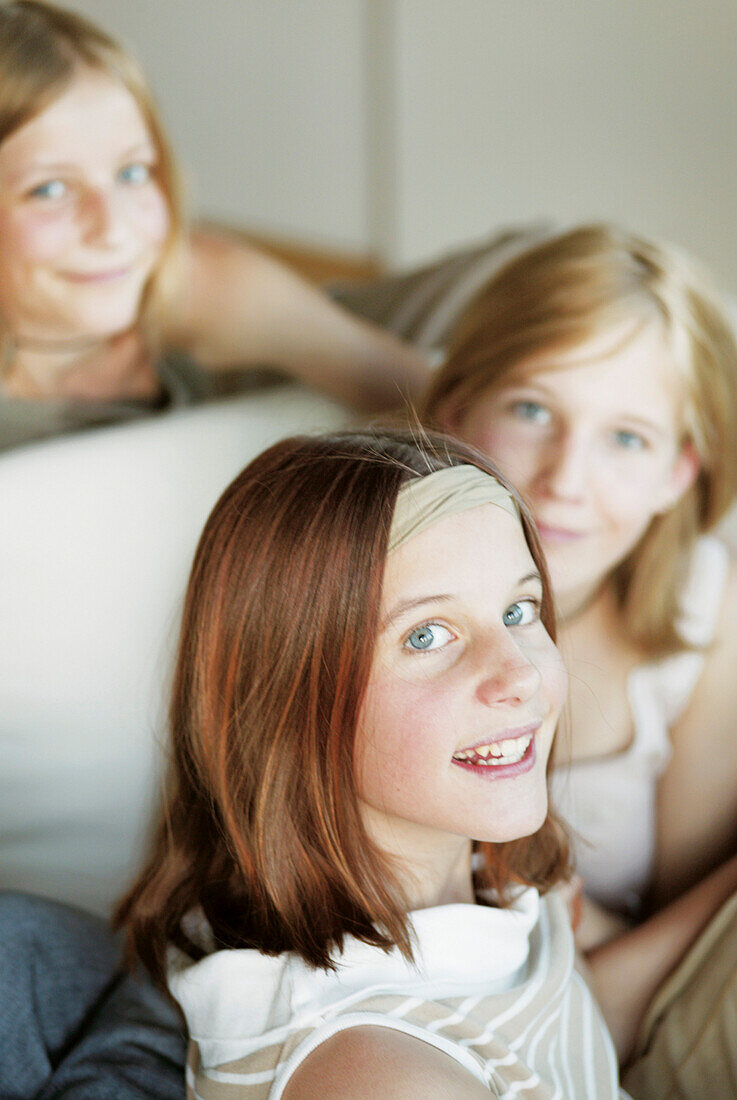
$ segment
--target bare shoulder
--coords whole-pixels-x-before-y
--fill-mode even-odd
[[[251,266],[256,270],[265,266],[270,266],[275,263],[262,251],[249,243],[242,234],[197,227],[192,232],[189,239],[189,246],[194,273],[201,275],[218,271],[223,266],[236,266],[246,271]]]
[[[281,266],[264,253],[249,244],[243,237],[204,229],[193,231],[189,240],[187,287],[189,299],[189,309],[193,311],[202,306],[203,296],[206,303],[210,303],[215,297],[232,292],[234,280],[238,294],[250,286],[256,288],[267,273],[277,277]]]
[[[396,1100],[480,1100],[493,1095],[489,1089],[453,1058],[434,1046],[393,1028],[378,1026],[361,1026],[338,1032],[321,1044],[297,1069],[284,1092],[284,1100],[365,1100],[371,1097]]]
[[[723,725],[724,731],[732,738],[733,721],[732,706],[737,694],[737,679],[734,674],[737,661],[737,561],[730,559],[724,586],[720,599],[720,606],[712,643],[706,647],[704,666],[686,711],[673,732],[677,743],[679,729],[689,729],[691,725],[690,718],[697,714],[700,739],[709,735],[708,728],[704,729],[705,719],[728,708]],[[712,726],[711,733],[718,733]]]
[[[241,236],[207,229],[197,229],[192,232],[185,243],[182,293],[177,311],[171,322],[174,333],[186,337],[192,333],[197,333],[204,323],[206,327],[222,305],[222,297],[238,296],[241,305],[248,302],[247,292],[259,287],[265,276],[278,279],[281,266],[259,250],[253,247]]]
[[[720,612],[713,643],[706,649],[704,665],[686,709],[670,731],[673,754],[658,787],[658,827],[657,860],[651,899],[656,907],[674,898],[735,851],[734,823],[737,818],[737,755],[734,751],[735,707],[737,703],[737,617],[734,612],[737,601],[737,569],[731,564],[721,598]]]
[[[278,367],[299,381],[319,389],[345,404],[373,412],[397,408],[404,394],[420,393],[427,380],[427,363],[415,351],[389,334],[351,315],[288,266],[233,234],[199,231],[190,237],[180,302],[164,334],[165,341],[188,351],[201,366],[215,370],[252,365]]]
[[[731,645],[737,649],[737,616],[734,611],[737,606],[737,559],[730,551],[730,556],[725,584],[721,602],[721,608],[715,640],[717,647],[721,644]]]
[[[242,236],[203,229],[192,233],[188,241],[180,305],[166,335],[170,341],[185,347],[205,366],[223,366],[234,358],[240,363],[272,361],[276,335],[290,329],[290,317],[298,314],[305,298],[310,306],[323,298],[284,264],[250,244]],[[302,338],[302,331],[297,324],[298,335]]]
[[[737,680],[734,676],[735,661],[737,660],[737,575],[737,561],[730,557],[724,586],[720,600],[720,608],[712,644],[707,648],[704,672],[697,688],[697,693],[710,692],[716,682],[720,684],[723,691],[727,691],[730,695],[737,695]],[[730,684],[734,684],[734,688],[730,689]]]

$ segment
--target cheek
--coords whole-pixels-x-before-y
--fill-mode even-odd
[[[162,245],[167,235],[170,227],[170,217],[168,204],[164,195],[159,188],[153,188],[136,194],[131,211],[131,223],[140,239],[152,245]]]
[[[47,263],[63,255],[68,247],[74,244],[77,238],[76,226],[71,212],[33,210],[26,213],[0,213],[0,259],[4,267],[11,273],[14,266]]]
[[[448,728],[447,711],[438,693],[392,675],[384,677],[377,675],[369,687],[358,724],[355,754],[359,794],[367,801],[373,801],[405,788],[407,781],[416,786],[426,771],[431,771],[439,756],[452,751],[447,738],[442,736],[442,730]]]
[[[394,734],[398,709],[385,688],[382,676],[374,671],[363,703],[356,730],[355,751],[355,763],[359,795],[368,800],[375,785],[376,774],[387,763],[396,757],[398,748]]]
[[[467,421],[461,425],[458,433],[461,439],[469,443],[487,455],[512,482],[517,487],[523,489],[534,481],[538,473],[541,462],[539,441],[531,431],[504,418],[487,417]]]
[[[624,524],[646,524],[662,505],[663,499],[670,480],[670,463],[663,461],[610,469],[600,483],[600,497],[602,508],[614,522]]]

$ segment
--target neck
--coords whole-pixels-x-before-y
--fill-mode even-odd
[[[108,342],[99,338],[88,338],[72,340],[57,340],[21,339],[10,336],[6,345],[3,379],[6,388],[18,396],[36,397],[53,396],[64,387],[65,377],[94,353],[99,353]]]
[[[158,391],[156,377],[140,336],[135,329],[110,337],[82,337],[64,340],[11,337],[7,339],[2,374],[2,387],[12,396],[26,399],[65,398],[76,400],[105,400],[151,397]]]
[[[84,336],[61,338],[28,337],[15,335],[11,335],[10,340],[13,347],[18,354],[33,352],[49,355],[64,354],[79,354],[107,343],[115,337],[111,336]]]
[[[418,857],[401,875],[401,881],[407,897],[408,909],[415,910],[458,903],[469,904],[474,902],[473,878],[471,871],[471,847],[470,842],[460,856],[456,848],[448,861],[441,864],[437,857],[427,862]]]
[[[400,887],[408,910],[421,909],[456,903],[472,903],[474,899],[473,879],[471,867],[472,843],[465,837],[444,833],[409,822],[388,821],[381,814],[364,804],[362,815],[367,832],[376,846],[386,857]]]

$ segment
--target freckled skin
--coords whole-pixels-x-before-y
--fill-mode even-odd
[[[539,579],[523,579],[536,570],[517,519],[491,503],[443,519],[399,547],[388,559],[382,603],[382,621],[400,602],[430,595],[430,599],[389,621],[380,634],[357,737],[357,769],[363,814],[368,830],[381,847],[413,865],[458,860],[468,838],[497,841],[528,835],[540,827],[547,813],[545,767],[567,683],[560,656],[537,615],[541,589]],[[488,781],[453,763],[453,754],[486,738],[494,739],[531,724],[536,728],[534,768],[519,776]],[[426,644],[429,629],[435,642],[421,653],[411,648],[412,641]]]
[[[143,290],[159,258],[170,220],[166,200],[155,176],[155,149],[135,100],[121,84],[103,74],[81,69],[68,88],[43,111],[7,138],[0,147],[0,312],[13,333],[22,338],[52,341],[90,336],[110,336],[129,328],[137,318]]]

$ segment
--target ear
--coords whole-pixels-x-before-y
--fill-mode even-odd
[[[683,445],[674,463],[668,484],[663,493],[663,501],[657,511],[662,514],[668,511],[677,504],[694,483],[701,467],[701,460],[694,444],[690,441]]]

